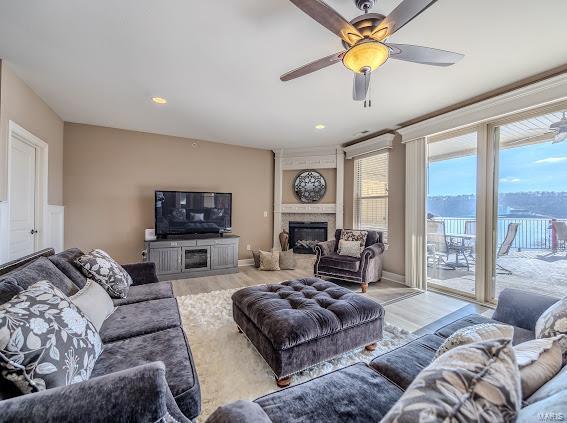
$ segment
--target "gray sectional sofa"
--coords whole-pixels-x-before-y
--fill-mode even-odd
[[[488,322],[500,322],[514,326],[514,345],[533,338],[537,318],[558,299],[511,289],[507,289],[501,293],[496,311],[491,319],[475,314],[453,319],[444,319],[446,324],[423,334],[414,341],[377,357],[368,364],[358,363],[295,386],[284,389],[251,401],[239,401],[220,407],[208,418],[207,423],[253,423],[316,422],[337,423],[360,422],[379,422],[399,399],[419,373],[433,361],[436,351],[448,336],[463,327]],[[525,422],[534,421],[538,413],[562,412],[567,417],[567,366],[564,366],[560,373],[529,398],[521,411],[518,421]]]
[[[138,263],[123,266],[134,279],[127,298],[114,300],[116,309],[103,324],[99,333],[105,347],[94,368],[89,381],[20,396],[16,390],[0,378],[0,421],[21,422],[52,422],[75,421],[104,422],[146,422],[169,421],[188,422],[200,415],[200,387],[188,342],[183,330],[176,300],[170,282],[158,282],[154,263]],[[87,278],[71,263],[83,253],[76,248],[57,254],[49,249],[0,266],[0,281],[7,280],[15,281],[24,288],[40,280],[57,280],[58,288],[64,289],[71,295],[85,285]],[[5,292],[0,292],[0,302],[5,302],[9,295]]]

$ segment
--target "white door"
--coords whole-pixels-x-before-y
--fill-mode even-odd
[[[9,198],[10,218],[9,253],[11,260],[32,253],[36,250],[36,206],[35,202],[36,196],[36,148],[13,136],[11,145],[10,158]]]

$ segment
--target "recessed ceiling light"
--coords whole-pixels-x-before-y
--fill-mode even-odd
[[[321,130],[326,128],[326,126],[322,124],[317,124],[315,127],[315,129]]]
[[[161,97],[152,97],[152,100],[154,103],[162,105],[167,103],[167,100]]]

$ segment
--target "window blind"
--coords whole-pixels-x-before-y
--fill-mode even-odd
[[[356,229],[366,229],[382,231],[386,243],[388,236],[388,185],[389,163],[389,152],[384,152],[368,157],[357,159],[355,161],[354,214],[354,225]]]

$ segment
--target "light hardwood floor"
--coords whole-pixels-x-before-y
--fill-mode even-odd
[[[441,318],[470,304],[465,301],[440,294],[431,292],[424,293],[420,291],[390,280],[384,279],[378,283],[370,284],[367,295],[382,304],[386,311],[386,322],[413,332]],[[240,267],[239,272],[234,274],[187,279],[173,281],[173,287],[176,297],[210,292],[219,290],[239,288],[262,284],[273,284],[304,277],[313,276],[313,258],[299,256],[297,260],[297,266],[295,270],[285,270],[273,272],[267,272],[261,271],[251,266]],[[360,287],[356,284],[332,281],[348,289],[360,292]]]

